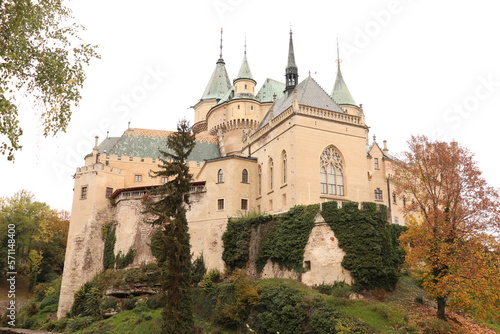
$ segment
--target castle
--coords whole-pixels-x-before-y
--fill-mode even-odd
[[[283,212],[298,204],[311,204],[334,200],[340,203],[350,201],[379,203],[388,206],[391,223],[403,223],[396,196],[392,191],[390,163],[393,159],[389,153],[385,141],[381,148],[374,137],[370,144],[363,106],[355,102],[343,78],[339,63],[334,87],[329,95],[310,75],[300,82],[298,68],[295,61],[292,32],[290,32],[288,59],[285,71],[285,84],[268,78],[257,91],[257,84],[252,75],[245,51],[239,72],[231,83],[221,51],[214,70],[200,99],[194,106],[194,124],[192,128],[196,136],[196,145],[189,158],[190,171],[194,175],[188,216],[192,252],[195,257],[202,253],[208,268],[224,269],[222,237],[229,218],[253,211],[273,214]],[[165,139],[172,132],[166,131],[129,128],[119,137],[110,137],[99,143],[97,137],[93,152],[85,156],[85,165],[76,171],[72,211],[58,314],[59,319],[70,310],[76,290],[103,270],[103,256],[102,225],[111,222],[116,222],[116,235],[115,254],[135,249],[134,266],[153,260],[148,244],[154,228],[144,222],[142,199],[150,188],[169,180],[150,178],[149,171],[158,169],[159,148],[165,150]],[[304,283],[312,285],[340,280],[349,281],[351,276],[340,267],[343,254],[332,233],[318,214],[316,227],[311,234],[305,253],[310,271],[303,274],[301,278]],[[264,272],[265,277],[294,277],[281,272],[271,264]]]

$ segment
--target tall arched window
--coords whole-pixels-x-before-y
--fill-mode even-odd
[[[342,159],[340,155],[337,150],[332,146],[328,146],[322,153],[320,159],[320,185],[321,193],[324,194],[344,196],[343,163]]]
[[[274,172],[273,158],[269,159],[269,189],[272,190],[274,185],[274,179],[273,170]]]
[[[248,171],[245,169],[243,169],[242,174],[242,181],[240,182],[244,183],[248,183]]]
[[[260,196],[262,193],[262,168],[260,165],[258,168],[258,195]]]
[[[223,173],[222,169],[221,168],[218,172],[217,177],[217,183],[222,183],[224,182]]]
[[[283,150],[282,153],[282,182],[284,185],[287,181],[287,156],[286,151]]]

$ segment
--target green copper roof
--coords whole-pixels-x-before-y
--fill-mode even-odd
[[[208,99],[219,99],[230,89],[231,85],[225,66],[225,64],[222,58],[219,58],[216,64],[216,67],[208,83],[201,99],[203,100]]]
[[[350,105],[357,106],[357,105],[348,89],[346,85],[339,67],[338,66],[338,70],[336,80],[331,95],[337,104],[342,105]]]
[[[166,138],[173,132],[169,131],[150,130],[133,128],[135,129],[127,129],[121,137],[107,138],[99,145],[99,153],[115,154],[119,156],[130,156],[156,158],[160,157],[159,149],[166,150]],[[220,157],[219,147],[217,137],[205,135],[196,135],[196,145],[188,159],[192,161],[200,162],[208,159],[212,159]]]
[[[261,102],[274,102],[274,95],[276,95],[276,100],[280,99],[284,96],[285,84],[269,78],[267,78],[259,90],[256,96],[256,99]]]
[[[246,51],[244,55],[243,61],[242,63],[236,79],[251,79],[253,80],[252,74],[247,60]]]

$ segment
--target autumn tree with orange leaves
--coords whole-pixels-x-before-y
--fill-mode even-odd
[[[423,282],[423,288],[438,302],[437,317],[444,320],[446,306],[468,311],[481,318],[498,318],[500,306],[500,239],[500,198],[497,190],[488,185],[477,166],[472,153],[454,142],[450,143],[429,140],[426,136],[414,136],[408,141],[409,149],[394,164],[394,180],[396,187],[396,193],[404,200],[403,213],[410,229],[400,237],[401,244],[407,249],[406,261]]]

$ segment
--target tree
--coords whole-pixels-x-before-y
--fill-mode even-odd
[[[83,27],[65,22],[71,18],[71,11],[64,6],[62,0],[33,1],[29,0],[0,0],[0,153],[7,156],[8,161],[14,159],[13,151],[21,149],[19,141],[22,131],[18,119],[19,102],[29,95],[42,111],[43,135],[55,134],[60,130],[65,131],[71,116],[71,107],[78,104],[81,97],[80,93],[85,77],[83,66],[89,63],[90,59],[98,56],[95,51],[95,47],[88,44],[77,44],[79,32]]]
[[[164,320],[162,329],[162,333],[194,333],[194,324],[192,312],[192,302],[190,289],[191,281],[191,260],[190,245],[186,215],[186,207],[189,203],[189,194],[191,187],[190,182],[193,176],[189,173],[188,158],[195,145],[195,137],[192,133],[188,121],[184,119],[177,124],[177,132],[170,135],[167,139],[166,144],[168,151],[159,150],[161,154],[159,170],[150,172],[153,177],[167,177],[169,181],[153,191],[151,198],[147,203],[146,211],[154,217],[149,223],[160,226],[160,230],[152,241],[156,249],[152,252],[157,255],[158,262],[162,272],[162,288],[165,300],[163,315]]]
[[[424,287],[438,303],[437,317],[445,320],[445,310],[447,303],[451,306],[468,310],[481,317],[497,316],[500,305],[500,284],[498,279],[500,259],[499,235],[500,229],[500,202],[498,192],[487,184],[476,164],[472,153],[454,142],[449,143],[430,140],[422,135],[409,139],[409,149],[394,166],[394,178],[397,194],[405,199],[403,211],[410,228],[401,236],[400,241],[406,248],[406,262],[418,271]]]
[[[23,189],[10,197],[0,199],[0,240],[3,245],[7,245],[9,236],[8,229],[14,230],[11,235],[15,241],[15,270],[29,279],[31,289],[36,283],[50,281],[62,274],[67,237],[69,226],[69,217],[68,212],[53,210],[45,203],[36,201],[33,194]],[[0,265],[0,271],[4,272],[9,271],[7,267],[7,261],[3,261]],[[7,259],[7,247],[0,247],[0,255]]]

